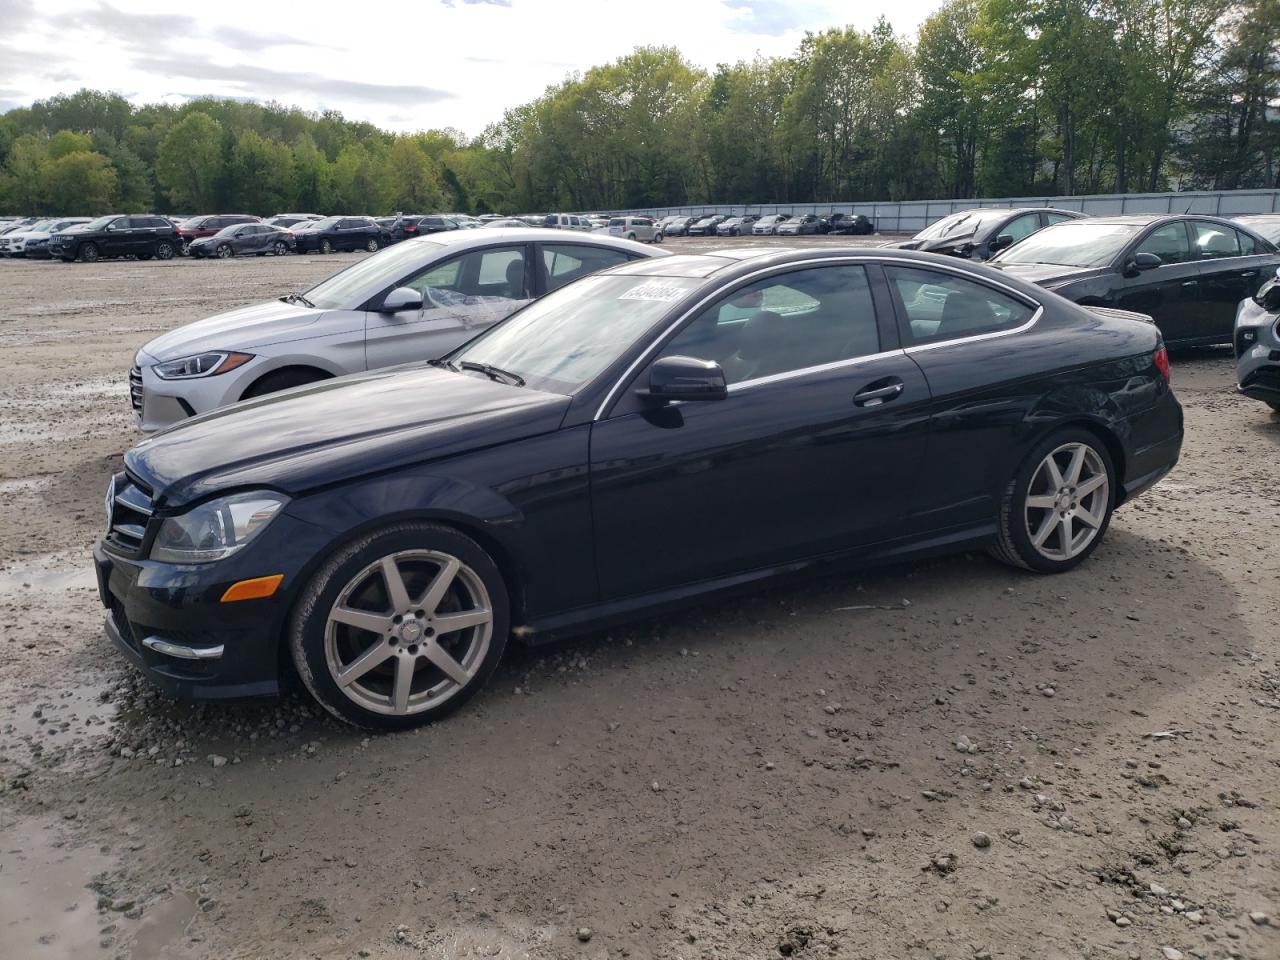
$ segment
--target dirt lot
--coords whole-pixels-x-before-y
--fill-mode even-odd
[[[1174,383],[1188,414],[1184,459],[1170,480],[1118,513],[1106,543],[1082,569],[1052,580],[1019,574],[975,554],[793,586],[533,652],[514,648],[489,689],[453,719],[417,733],[369,739],[324,719],[297,693],[267,704],[194,708],[160,699],[121,662],[104,638],[87,552],[102,523],[102,491],[135,434],[124,380],[134,349],[157,332],[230,306],[298,290],[354,257],[340,256],[218,262],[0,263],[0,955],[8,958],[557,957],[614,958],[1171,958],[1280,958],[1280,540],[1280,417],[1233,394],[1230,353],[1217,349],[1175,357]]]

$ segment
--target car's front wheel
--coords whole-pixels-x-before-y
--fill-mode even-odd
[[[216,253],[217,257],[225,259],[230,258],[233,254],[232,248],[227,244],[222,244],[217,247]]]
[[[365,245],[366,250],[371,253],[377,252],[380,246],[379,241],[374,238],[370,238]]]
[[[462,705],[482,687],[502,655],[509,627],[507,590],[496,564],[480,545],[453,528],[426,522],[397,524],[368,535],[337,550],[305,586],[290,621],[289,649],[303,683],[322,706],[341,719],[369,729],[405,729],[437,719]]]
[[[324,238],[320,245],[320,253],[327,255],[332,253],[334,248],[330,240]]]
[[[94,242],[86,242],[80,246],[77,256],[83,262],[96,262],[99,258],[99,248]]]
[[[1085,560],[1096,548],[1109,526],[1116,486],[1114,465],[1104,443],[1089,430],[1074,428],[1057,432],[1034,447],[1009,483],[1002,499],[997,538],[993,551],[1004,562],[1038,572],[1053,573],[1069,570]]]
[[[273,251],[276,256],[284,256],[288,251],[288,247],[286,241],[276,241],[273,245]]]
[[[656,244],[662,244],[665,235],[661,232],[656,232],[652,241]]]

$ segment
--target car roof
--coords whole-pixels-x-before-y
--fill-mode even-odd
[[[595,246],[625,250],[631,252],[643,252],[648,256],[659,258],[670,258],[672,254],[636,242],[601,234],[532,227],[522,228],[499,227],[486,229],[482,231],[472,230],[449,231],[407,241],[411,243],[433,243],[437,245],[462,249],[470,246],[491,245],[505,238],[522,243],[534,241]]]

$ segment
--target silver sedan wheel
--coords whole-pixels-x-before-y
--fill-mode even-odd
[[[1047,559],[1058,561],[1071,560],[1089,547],[1101,528],[1110,505],[1109,481],[1106,466],[1098,452],[1085,443],[1071,442],[1058,447],[1046,456],[1032,476],[1025,504],[1026,529],[1034,548]]]
[[[467,686],[477,674],[489,648],[493,629],[493,610],[489,595],[479,575],[455,556],[431,550],[408,550],[389,555],[361,570],[340,592],[327,617],[324,642],[325,658],[331,676],[340,691],[359,706],[378,713],[397,716],[412,715],[441,705]]]

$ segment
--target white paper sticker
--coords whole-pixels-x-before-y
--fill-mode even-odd
[[[635,300],[669,302],[679,299],[685,291],[681,286],[650,281],[637,285],[619,296],[618,300]]]

